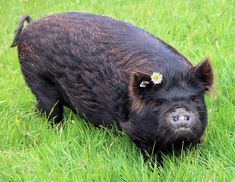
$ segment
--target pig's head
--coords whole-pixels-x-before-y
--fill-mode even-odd
[[[211,88],[213,80],[213,72],[209,60],[207,59],[198,65],[186,71],[180,71],[176,69],[167,69],[159,71],[163,76],[162,82],[158,84],[154,84],[151,80],[151,73],[145,73],[138,71],[132,73],[130,77],[129,87],[130,105],[130,112],[128,121],[121,124],[123,128],[137,145],[138,147],[151,153],[153,149],[156,152],[168,152],[174,148],[174,150],[181,148],[183,143],[186,146],[195,144],[199,142],[207,124],[207,112],[204,100],[204,95]]]

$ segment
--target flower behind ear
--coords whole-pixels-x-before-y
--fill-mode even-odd
[[[160,84],[162,82],[163,78],[162,74],[157,72],[153,72],[153,74],[151,76],[151,81],[155,84]]]

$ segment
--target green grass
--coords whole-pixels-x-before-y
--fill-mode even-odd
[[[118,0],[114,1],[108,0],[78,0],[70,1],[48,0],[0,0],[0,140],[0,181],[111,181],[140,182],[159,181],[223,181],[227,182],[235,181],[235,0],[174,0],[170,1],[162,0],[158,1],[152,0],[145,1],[139,0]],[[20,14],[30,14],[34,20],[46,15],[67,11],[81,11],[114,17],[141,27],[168,42],[191,60],[195,65],[207,56],[211,58],[216,76],[214,90],[210,97],[206,98],[209,116],[209,121],[202,145],[197,149],[183,152],[179,157],[171,156],[166,156],[164,160],[164,166],[152,170],[144,163],[141,155],[135,146],[126,135],[113,129],[98,129],[84,122],[68,111],[66,113],[66,127],[58,132],[50,128],[45,118],[34,113],[34,97],[26,86],[21,73],[18,61],[16,49],[9,48],[14,36],[14,31],[17,27]]]

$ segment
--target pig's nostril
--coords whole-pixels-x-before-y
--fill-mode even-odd
[[[189,115],[185,115],[184,117],[184,121],[185,120],[189,121],[190,120],[190,116]]]
[[[173,121],[178,121],[179,120],[179,116],[177,115],[175,116],[173,116]]]

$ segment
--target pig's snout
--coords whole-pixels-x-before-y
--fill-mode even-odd
[[[188,111],[184,108],[178,108],[169,113],[168,118],[170,123],[173,128],[174,129],[178,130],[178,129],[182,130],[186,129],[190,129],[193,125],[195,122],[196,118],[194,114],[192,112]]]

